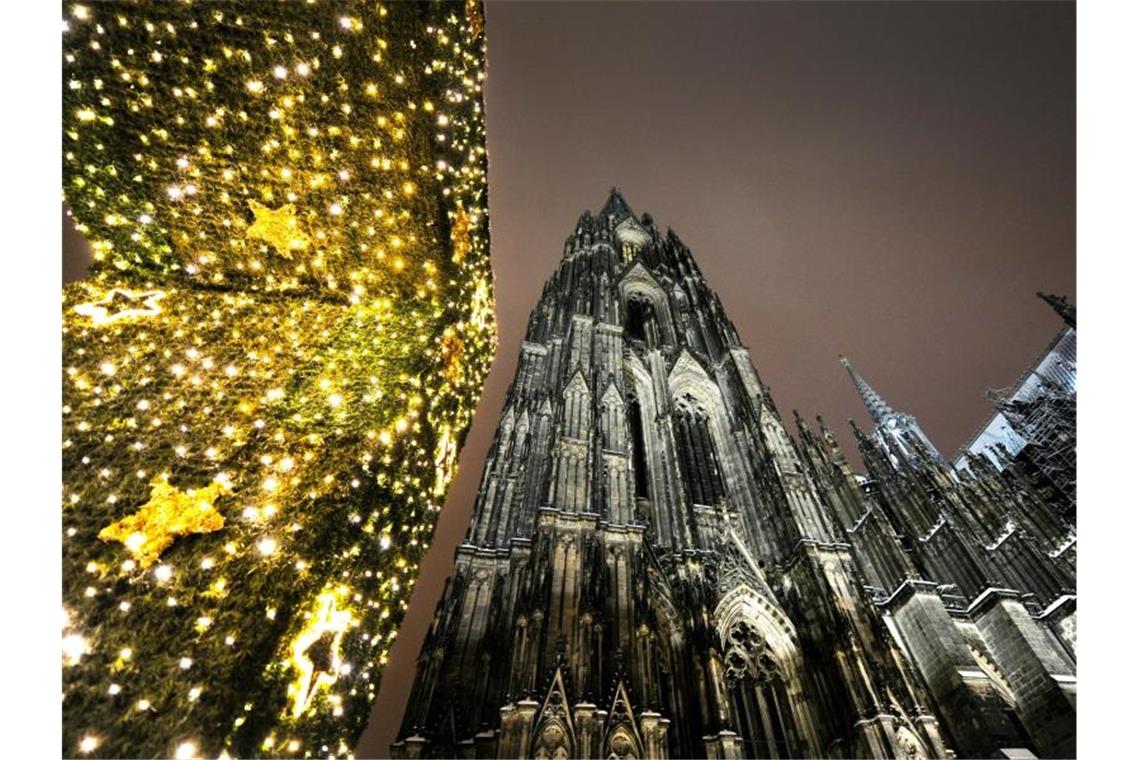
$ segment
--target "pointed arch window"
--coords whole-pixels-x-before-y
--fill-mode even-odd
[[[640,498],[649,498],[648,479],[649,481],[646,447],[639,402],[635,399],[628,403],[630,429],[632,438],[635,497]]]
[[[632,339],[645,342],[649,348],[653,348],[660,344],[660,327],[658,323],[656,308],[653,303],[648,297],[641,294],[631,294],[626,303],[625,327],[627,335]]]
[[[725,494],[713,443],[708,415],[701,409],[688,405],[683,405],[674,411],[673,423],[681,474],[693,503],[712,506]]]
[[[753,626],[740,621],[731,630],[725,661],[726,676],[730,692],[730,704],[736,726],[745,744],[745,756],[760,758],[786,758],[797,756],[797,730],[784,681],[763,639]]]

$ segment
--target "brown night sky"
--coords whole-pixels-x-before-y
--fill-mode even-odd
[[[371,722],[357,750],[361,758],[385,756],[401,719],[418,651],[471,513],[473,497],[529,313],[581,211],[599,209],[612,185],[620,187],[637,214],[646,211],[685,240],[729,313],[786,418],[794,407],[840,427],[848,417],[867,423],[858,398],[836,358],[841,351],[893,406],[916,415],[929,437],[951,455],[986,417],[985,389],[1012,384],[1061,326],[1057,316],[1033,295],[1037,289],[1075,297],[1075,4],[1064,3],[761,4],[707,3],[487,3],[488,81],[486,92],[492,237],[500,348],[404,625],[391,653]],[[64,220],[63,280],[83,276],[85,245]]]

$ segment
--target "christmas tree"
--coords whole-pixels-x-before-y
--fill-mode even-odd
[[[482,92],[484,62],[481,7],[478,3],[254,2],[143,2],[64,5],[64,194],[96,257],[91,278],[65,287],[63,301],[63,754],[113,756],[322,756],[348,754],[364,726],[494,350],[495,336],[489,259]]]

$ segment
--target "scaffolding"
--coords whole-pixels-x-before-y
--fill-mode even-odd
[[[1013,458],[1060,514],[1071,522],[1075,520],[1076,504],[1076,400],[1075,383],[1061,384],[1039,373],[1034,373],[1038,382],[1032,393],[1025,393],[1025,385],[1008,389],[987,392],[987,397],[1024,444]],[[1075,364],[1065,361],[1069,370],[1075,379]]]

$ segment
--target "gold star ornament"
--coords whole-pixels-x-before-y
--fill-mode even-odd
[[[285,258],[290,258],[294,251],[302,251],[310,246],[310,238],[301,228],[296,215],[294,203],[286,204],[277,209],[272,209],[250,199],[249,206],[255,217],[253,224],[247,230],[246,237],[250,239],[260,239],[275,247]]]
[[[165,296],[164,292],[159,290],[149,291],[135,291],[119,288],[112,288],[102,300],[78,304],[73,308],[76,313],[89,317],[96,326],[131,318],[153,317],[162,311],[157,302]]]
[[[122,542],[143,569],[147,568],[155,562],[164,550],[170,546],[176,537],[196,533],[207,533],[219,530],[224,526],[225,519],[213,506],[217,498],[232,489],[226,482],[215,481],[204,487],[183,492],[170,484],[165,475],[152,480],[150,500],[136,512],[102,529],[98,535],[99,540]]]

